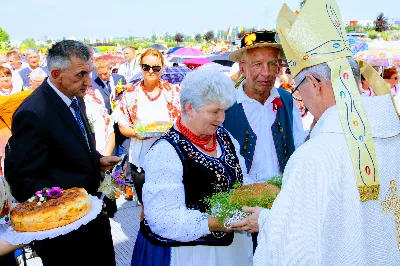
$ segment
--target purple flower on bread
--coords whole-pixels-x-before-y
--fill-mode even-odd
[[[63,193],[61,188],[59,187],[53,187],[50,189],[46,190],[46,196],[50,198],[57,198],[63,195],[61,194]]]

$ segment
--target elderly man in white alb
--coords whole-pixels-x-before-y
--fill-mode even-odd
[[[375,266],[400,265],[400,166],[397,162],[400,146],[400,124],[388,87],[372,67],[364,62],[357,63],[353,60],[338,6],[334,0],[309,0],[297,16],[284,4],[277,21],[277,28],[284,51],[304,103],[317,120],[316,124],[311,133],[310,140],[296,150],[290,159],[285,170],[282,189],[270,210],[259,208],[243,208],[253,215],[233,225],[236,230],[259,231],[259,243],[254,258],[254,266],[275,265],[328,265]],[[361,97],[359,90],[360,80],[360,70],[376,93],[375,97]]]

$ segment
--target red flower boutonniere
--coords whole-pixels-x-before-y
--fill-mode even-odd
[[[279,107],[280,108],[285,106],[284,105],[282,101],[279,97],[275,97],[272,102],[273,106],[273,111],[277,111]]]

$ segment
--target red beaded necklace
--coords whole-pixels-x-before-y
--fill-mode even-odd
[[[161,95],[162,91],[162,87],[161,82],[158,83],[159,91],[158,95],[154,97],[151,97],[146,90],[144,86],[144,81],[142,81],[141,84],[140,84],[143,91],[146,96],[150,101],[154,101],[158,99]]]
[[[207,136],[208,137],[200,137],[191,132],[190,130],[181,123],[181,117],[179,117],[176,124],[180,132],[192,143],[198,146],[205,151],[210,152],[212,152],[216,150],[217,145],[216,134]],[[211,141],[211,138],[213,141],[213,146],[209,148],[205,146]]]

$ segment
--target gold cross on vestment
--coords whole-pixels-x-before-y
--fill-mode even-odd
[[[399,188],[397,184],[396,180],[391,180],[390,183],[390,187],[388,191],[385,196],[385,200],[383,200],[381,204],[382,206],[382,211],[385,212],[389,213],[393,213],[395,217],[396,234],[397,242],[397,247],[399,252],[400,250],[400,194],[398,194]]]

